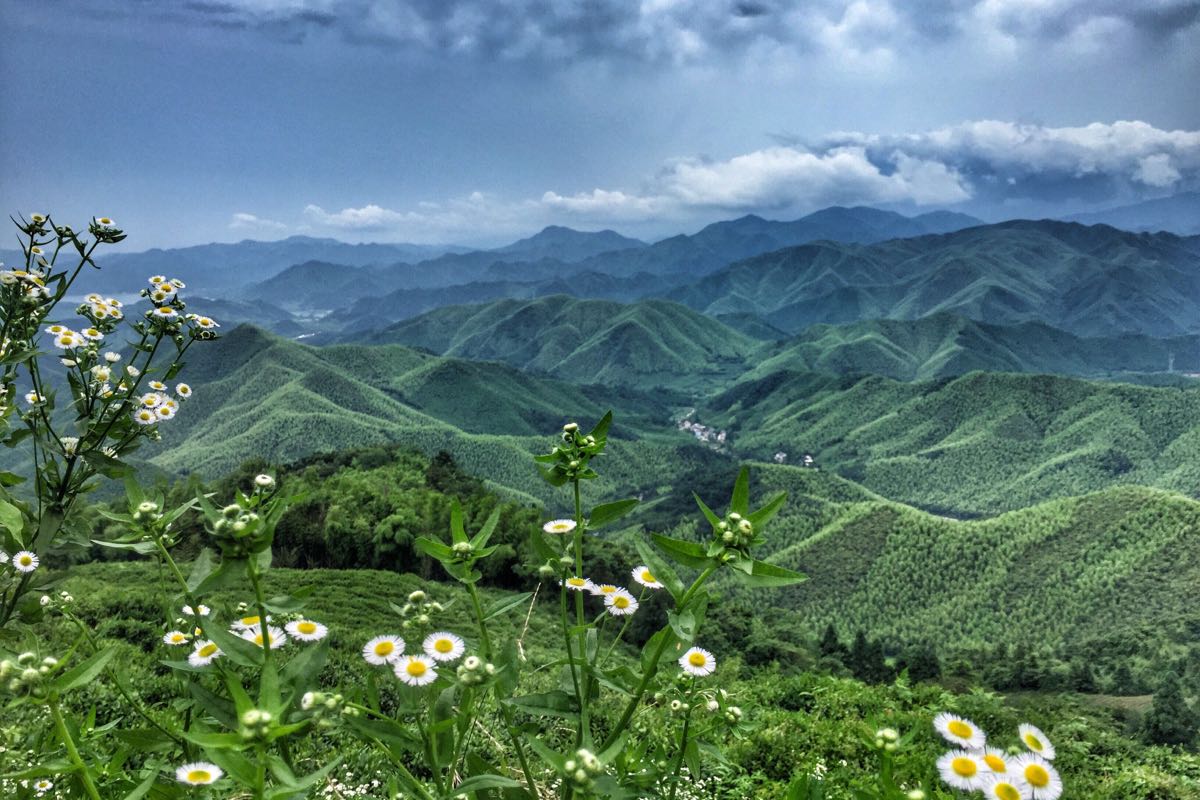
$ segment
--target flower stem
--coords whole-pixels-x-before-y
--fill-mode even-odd
[[[69,759],[79,773],[81,782],[89,798],[93,800],[103,800],[93,780],[87,767],[84,763],[62,715],[57,700],[51,700],[48,704],[55,723],[56,731],[66,750]]]

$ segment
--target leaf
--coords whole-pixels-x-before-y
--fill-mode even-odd
[[[220,589],[229,587],[238,581],[245,573],[246,559],[238,559],[224,558],[216,569],[215,569],[192,590],[193,594],[201,596]]]
[[[689,773],[693,776],[702,776],[699,750],[696,738],[689,739],[684,750],[684,760],[687,766]]]
[[[452,560],[454,556],[453,550],[448,546],[431,538],[422,536],[417,538],[414,543],[417,550],[441,562],[446,562]]]
[[[500,517],[500,507],[498,506],[493,510],[476,536],[472,538],[471,543],[473,549],[478,551],[485,547],[493,534],[498,524]]]
[[[739,514],[744,517],[748,516],[749,512],[749,466],[743,466],[740,470],[735,482],[730,503],[730,510]]]
[[[697,623],[694,612],[689,608],[679,612],[668,610],[668,618],[669,624],[676,637],[686,644],[693,641],[696,633]]]
[[[107,664],[116,654],[115,648],[110,648],[99,651],[70,670],[58,677],[54,684],[57,691],[65,692],[92,682],[103,670]]]
[[[718,527],[722,520],[711,510],[695,492],[693,492],[693,496],[706,519],[707,519],[714,528]]]
[[[657,669],[657,665],[651,663],[654,654],[662,645],[664,654],[669,653],[671,642],[675,640],[675,636],[671,626],[667,625],[651,637],[643,647],[641,658],[642,671],[644,675],[651,673]],[[668,640],[664,644],[663,639]]]
[[[503,598],[490,605],[484,612],[483,619],[485,621],[504,614],[514,608],[522,606],[532,598],[532,592],[527,592],[516,596],[507,598]]]
[[[675,572],[654,550],[651,546],[639,537],[634,543],[639,554],[654,577],[663,585],[677,603],[685,591],[681,580]]]
[[[204,628],[204,635],[218,646],[224,655],[237,665],[248,667],[258,667],[262,662],[262,648],[224,629],[217,623],[211,623]]]
[[[189,692],[199,705],[205,711],[223,726],[229,729],[238,729],[237,713],[231,701],[214,693],[197,681],[191,681],[188,685]]]
[[[462,508],[460,503],[457,498],[451,498],[451,534],[453,543],[467,542],[468,538],[465,531]]]
[[[10,531],[15,539],[23,544],[22,532],[24,527],[24,516],[18,507],[4,500],[0,500],[0,526]]]
[[[807,576],[801,573],[763,561],[753,560],[750,572],[746,572],[742,570],[733,570],[732,574],[748,585],[759,588],[788,586],[807,580]]]
[[[329,650],[329,638],[314,646],[309,646],[285,664],[280,673],[282,681],[296,693],[317,683],[317,678],[327,662]]]
[[[212,549],[205,546],[199,553],[193,563],[187,579],[187,586],[189,591],[195,593],[196,590],[217,568]]]
[[[520,711],[533,715],[542,716],[555,716],[570,720],[578,719],[579,708],[575,697],[561,691],[554,691],[546,693],[526,695],[507,699],[502,701]]]
[[[597,443],[602,443],[606,441],[608,431],[611,425],[613,418],[613,413],[610,409],[593,428],[588,435],[595,437]]]
[[[655,544],[674,560],[683,565],[695,569],[705,569],[710,565],[711,561],[707,554],[707,550],[702,544],[673,538],[660,534],[652,534],[652,538]]]
[[[454,788],[455,794],[468,794],[488,789],[505,788],[523,788],[524,784],[504,776],[492,774],[471,776]]]
[[[632,498],[599,505],[593,508],[587,522],[588,529],[595,530],[613,522],[632,511],[638,504],[638,500]]]
[[[373,718],[362,716],[343,717],[343,723],[355,731],[360,737],[397,746],[404,750],[415,750],[421,747],[422,743],[421,739],[407,728],[394,720]]]
[[[158,776],[158,770],[157,767],[150,769],[150,773],[144,781],[124,796],[123,800],[141,800],[149,791],[153,786]]]
[[[774,517],[784,505],[787,499],[787,492],[781,492],[776,495],[762,507],[747,516],[754,527],[756,532]]]

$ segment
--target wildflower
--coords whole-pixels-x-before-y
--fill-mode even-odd
[[[1050,741],[1041,730],[1030,724],[1019,724],[1019,735],[1022,742],[1029,750],[1048,760],[1053,760],[1056,754],[1056,750]]]
[[[634,568],[632,572],[633,581],[647,588],[656,589],[663,588],[663,584],[656,579],[647,566],[642,565]]]
[[[180,766],[176,771],[176,778],[178,782],[194,786],[211,784],[220,779],[225,774],[217,765],[206,762],[196,762]]]
[[[197,327],[205,330],[220,327],[220,325],[210,318],[202,316],[198,316],[193,320]]]
[[[111,376],[111,371],[109,367],[102,365],[95,365],[90,371],[94,380],[101,383],[107,382]]]
[[[186,284],[181,280],[176,278],[170,279],[170,284],[177,289],[181,289],[186,288]]]
[[[211,609],[206,605],[202,604],[198,604],[197,608],[193,609],[190,605],[184,605],[181,610],[183,614],[190,616],[199,616],[206,617],[210,615]]]
[[[287,637],[283,630],[277,627],[268,625],[266,629],[266,641],[264,646],[263,630],[261,626],[255,626],[242,630],[240,634],[243,639],[252,643],[259,647],[269,647],[269,649],[277,649],[287,644]]]
[[[163,382],[155,380],[148,383],[149,388],[156,392],[164,392],[167,390],[167,386]]]
[[[130,377],[138,377],[140,374],[140,370],[132,365],[128,365],[125,370],[127,375]]]
[[[362,651],[364,659],[371,665],[382,665],[394,662],[402,656],[405,646],[405,642],[401,637],[392,635],[382,635],[374,638],[367,642]]]
[[[319,641],[327,635],[328,631],[327,627],[320,623],[305,619],[306,620],[299,620],[288,623],[285,627],[286,633],[298,640],[308,642]]]
[[[121,360],[121,355],[115,352],[109,351],[104,354],[104,359],[109,363],[115,363]]]
[[[103,339],[104,334],[96,328],[90,327],[89,328],[85,328],[80,331],[83,337],[91,341],[99,341]]]
[[[79,440],[77,437],[61,437],[59,441],[65,455],[72,456],[76,454],[78,448]]]
[[[133,416],[136,422],[141,425],[152,425],[160,420],[154,409],[143,408],[134,412]]]
[[[44,398],[35,391],[32,391],[25,394],[24,398],[28,404],[35,405],[44,402]]]
[[[963,750],[952,750],[945,754],[936,762],[942,781],[955,788],[967,791],[972,791],[982,788],[984,781],[984,776],[992,774],[982,757],[976,753]]]
[[[188,661],[191,666],[196,667],[202,667],[210,665],[214,660],[223,654],[216,644],[210,641],[205,640],[196,642],[195,648],[189,656]]]
[[[160,420],[170,420],[176,413],[176,408],[172,405],[164,404],[153,410]]]
[[[27,550],[23,550],[15,553],[12,557],[12,565],[18,571],[26,574],[31,573],[37,569],[39,565],[39,557],[33,552]]]
[[[934,718],[933,723],[936,730],[948,741],[965,749],[979,750],[984,747],[986,740],[985,734],[973,722],[958,716],[943,712]]]
[[[186,644],[189,640],[188,636],[181,631],[176,630],[166,633],[163,637],[163,642],[168,645],[175,646]]]
[[[60,363],[64,366],[70,368],[76,367],[78,362],[74,359],[66,358],[61,358]]]
[[[150,408],[156,408],[161,405],[164,399],[164,396],[156,392],[150,392],[140,396],[140,402],[143,407]]]
[[[55,337],[54,342],[55,346],[61,349],[73,349],[82,346],[86,342],[83,338],[73,331],[67,330]]]
[[[436,661],[452,661],[462,656],[465,651],[465,642],[459,637],[449,632],[437,632],[431,634],[423,640],[422,648],[427,655]]]
[[[692,647],[682,655],[678,661],[683,671],[693,676],[702,677],[712,674],[715,670],[716,665],[714,656],[707,650],[697,647]]]
[[[115,222],[112,218],[106,217],[98,217],[94,219],[98,226],[107,228],[110,227],[115,227]]]
[[[176,394],[181,398],[186,399],[191,397],[192,393],[191,387],[185,383],[178,383],[175,388]]]
[[[57,336],[61,334],[69,332],[69,329],[62,325],[58,324],[54,324],[47,327],[45,331],[53,336]]]
[[[96,293],[91,293],[86,295],[84,299],[86,303],[93,304],[99,304],[104,302],[104,298],[100,294]]]
[[[604,597],[615,594],[620,591],[624,591],[620,587],[610,584],[594,584],[590,587],[589,591],[592,595]]]
[[[162,319],[171,319],[177,316],[177,312],[172,306],[159,306],[150,311],[147,312],[147,316],[150,316]]]
[[[566,534],[571,532],[577,527],[577,523],[573,520],[567,519],[557,519],[546,522],[543,526],[543,530],[547,533],[558,534]]]
[[[561,583],[569,590],[576,591],[591,591],[593,587],[592,582],[586,578],[576,576],[574,577],[569,577]]]
[[[397,677],[409,686],[424,686],[436,680],[437,676],[434,662],[428,657],[417,655],[402,656],[394,665],[394,671]]]
[[[1026,753],[1014,758],[1012,764],[1012,771],[1021,777],[1030,787],[1033,800],[1058,800],[1063,791],[1063,783],[1058,773],[1047,759],[1036,753]]]
[[[1020,779],[1009,777],[992,777],[983,782],[981,787],[985,798],[989,800],[1028,800],[1031,796],[1029,787]]]
[[[262,619],[257,615],[252,615],[239,618],[232,623],[232,628],[239,632],[259,627]],[[269,623],[273,620],[269,614],[266,618],[266,622]]]
[[[619,590],[618,592],[605,596],[605,603],[606,609],[611,615],[618,616],[631,615],[637,611],[639,604],[637,600],[628,592],[624,590]]]
[[[255,477],[254,481],[257,488],[268,490],[273,489],[275,485],[275,480],[272,476],[265,474],[260,474]]]
[[[166,277],[162,275],[154,275],[149,278],[148,281],[151,285],[156,286],[166,281]]]

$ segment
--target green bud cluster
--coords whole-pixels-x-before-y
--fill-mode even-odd
[[[457,676],[460,683],[466,687],[477,686],[495,674],[495,666],[491,663],[486,663],[476,656],[469,656],[457,667]]]
[[[876,748],[888,752],[893,752],[898,748],[899,732],[892,728],[884,728],[876,731],[874,743]]]
[[[317,691],[308,691],[301,697],[300,705],[302,710],[310,712],[319,725],[326,727],[334,725],[338,716],[351,716],[358,711],[345,705],[345,697],[339,693],[329,693]]]
[[[401,624],[404,629],[423,628],[430,626],[434,616],[444,611],[444,607],[441,603],[430,600],[425,592],[421,590],[415,590],[409,594],[406,603],[398,610],[403,620]]]
[[[554,486],[568,482],[596,478],[597,474],[590,466],[591,460],[602,453],[606,445],[606,434],[607,422],[603,422],[594,433],[584,434],[577,423],[572,422],[564,425],[559,442],[549,454],[537,457],[538,462],[550,466],[543,468],[543,474]]]
[[[45,657],[39,661],[36,654],[32,652],[23,652],[15,660],[7,659],[0,661],[0,681],[7,681],[6,687],[10,693],[19,697],[27,697],[39,700],[47,696],[44,680],[58,665],[58,660],[53,657]]]
[[[603,767],[597,757],[589,750],[582,748],[564,762],[563,769],[565,777],[578,793],[590,789],[594,779],[603,773]]]
[[[265,739],[269,734],[273,726],[274,718],[270,711],[258,709],[251,709],[244,712],[240,718],[242,738],[248,741],[258,739]]]
[[[717,526],[715,533],[722,544],[728,547],[740,549],[746,549],[754,540],[754,527],[750,520],[735,512],[730,512]]]

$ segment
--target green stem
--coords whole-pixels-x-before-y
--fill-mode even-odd
[[[627,727],[655,673],[662,656],[673,637],[665,635],[659,642],[633,696],[626,706],[619,720],[598,750],[605,751]],[[676,611],[685,608],[695,594],[707,580],[717,569],[717,565],[710,565],[700,575],[676,605]]]
[[[256,748],[256,769],[254,791],[254,797],[258,800],[262,800],[265,796],[266,760],[265,746],[259,742]]]
[[[264,654],[264,669],[271,664],[271,644],[265,604],[265,599],[256,562],[256,558],[253,556],[247,560],[247,573],[253,587],[254,591]]]
[[[51,700],[48,704],[55,723],[56,731],[66,750],[70,761],[75,766],[88,797],[94,800],[103,800],[93,780],[87,767],[84,763],[66,724],[56,700]]]
[[[410,783],[412,788],[419,791],[422,800],[434,800],[434,799],[407,767],[390,749],[377,739],[371,739],[375,744],[388,758],[392,763],[404,776]]]
[[[679,777],[687,745],[690,728],[690,723],[692,712],[692,703],[689,702],[689,708],[685,718],[678,755],[672,775],[672,783],[669,800],[675,800],[676,795],[679,783]],[[689,700],[695,699],[689,693]],[[693,776],[694,779],[699,776]]]

